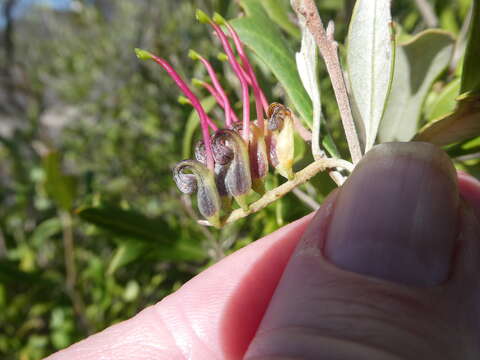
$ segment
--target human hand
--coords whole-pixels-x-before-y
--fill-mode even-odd
[[[343,187],[333,192],[315,215],[311,214],[236,252],[195,277],[175,293],[127,320],[51,356],[49,360],[152,359],[252,359],[479,359],[480,348],[480,183],[466,174],[456,174],[447,156],[431,145],[421,143],[381,144],[368,153]]]

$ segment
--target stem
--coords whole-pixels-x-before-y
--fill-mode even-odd
[[[351,156],[354,164],[358,163],[362,156],[362,153],[357,133],[353,119],[344,78],[338,55],[338,45],[333,37],[334,28],[332,23],[329,24],[327,31],[325,30],[317,8],[313,0],[296,0],[293,6],[295,11],[305,17],[307,27],[314,37],[316,41],[319,51],[323,58],[332,83],[333,88],[339,109]]]
[[[210,24],[214,29],[218,36],[228,57],[228,59],[241,84],[242,89],[243,111],[243,130],[242,135],[247,145],[249,141],[250,131],[249,121],[250,119],[250,103],[248,87],[248,83],[242,72],[241,68],[236,59],[232,49],[228,40],[225,34],[221,28],[214,22],[210,20]]]
[[[210,136],[208,129],[209,124],[215,132],[218,128],[209,118],[205,112],[198,99],[185,82],[181,78],[179,75],[167,61],[154,55],[151,55],[152,59],[165,69],[178,86],[184,93],[188,98],[197,112],[200,118],[201,122],[202,132],[204,144],[205,144],[207,161],[207,166],[210,170],[214,171],[214,161],[212,149],[211,147]]]
[[[81,297],[81,296],[76,287],[77,271],[76,272],[74,240],[72,221],[71,215],[68,211],[60,210],[59,213],[59,217],[62,225],[62,229],[64,250],[64,257],[66,273],[66,286],[67,292],[72,302],[75,313],[86,332],[90,334],[90,328],[87,320],[85,316],[85,306]]]
[[[227,224],[259,211],[288,193],[298,186],[303,184],[320,172],[332,168],[343,168],[349,171],[353,171],[353,164],[345,160],[333,158],[324,158],[314,162],[295,174],[294,178],[267,192],[258,200],[250,205],[247,210],[239,209],[234,210],[223,222],[222,224]],[[203,220],[197,222],[202,225],[211,226],[210,222]]]
[[[190,51],[190,57],[200,60],[206,69],[211,79],[216,90],[223,100],[224,106],[225,106],[226,122],[227,127],[231,127],[232,123],[232,119],[231,114],[234,113],[227,96],[225,91],[221,85],[215,72],[212,66],[208,60],[202,56],[195,52]],[[238,121],[235,115],[233,121]]]

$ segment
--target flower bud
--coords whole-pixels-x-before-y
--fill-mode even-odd
[[[270,157],[272,164],[280,174],[290,180],[294,177],[293,169],[294,153],[294,126],[292,116],[290,110],[286,107],[278,103],[274,103],[269,106],[267,113],[269,118],[268,123],[268,128],[272,133],[270,144]]]
[[[198,208],[200,212],[210,223],[216,227],[220,227],[220,215],[221,201],[215,182],[213,173],[204,165],[200,162],[195,160],[183,160],[174,167],[173,172],[174,180],[180,191],[186,194],[192,194],[197,191],[197,198]],[[189,171],[191,173],[186,173],[185,171]]]
[[[250,125],[249,153],[250,167],[252,179],[252,188],[261,195],[265,194],[264,179],[268,174],[268,161],[267,148],[264,136],[256,124],[252,123]],[[241,135],[243,125],[239,122],[234,124],[233,128]]]
[[[224,180],[228,167],[224,164],[230,161],[224,161],[223,164],[219,162],[217,157],[214,154],[215,162],[215,180],[218,192],[221,197],[228,197],[230,196],[225,186]],[[194,153],[196,160],[200,162],[206,166],[206,151],[205,146],[203,140],[199,140],[195,146]],[[228,201],[224,201],[224,199],[222,199],[222,203],[228,203]],[[233,160],[233,152],[231,158]],[[230,149],[227,150],[231,151]]]
[[[244,210],[249,209],[245,199],[252,186],[249,158],[248,149],[244,141],[236,131],[228,129],[219,129],[214,135],[212,139],[212,146],[215,160],[228,167],[224,179],[224,183],[228,193],[234,197],[237,202]]]

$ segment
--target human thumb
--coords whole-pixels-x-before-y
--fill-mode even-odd
[[[425,143],[392,143],[377,146],[366,155],[343,186],[329,196],[310,224],[287,266],[256,334],[246,354],[246,359],[302,358],[307,359],[467,359],[478,355],[478,322],[469,319],[468,312],[478,314],[478,310],[459,306],[460,293],[465,290],[465,298],[472,298],[471,293],[478,294],[478,281],[464,282],[453,291],[447,286],[454,267],[457,241],[465,226],[469,226],[468,237],[478,240],[479,235],[477,219],[462,221],[462,204],[459,196],[455,170],[447,155],[440,149]],[[475,258],[472,263],[477,264],[480,256],[476,244]]]

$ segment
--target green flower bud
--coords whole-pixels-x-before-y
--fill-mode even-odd
[[[186,194],[190,194],[197,193],[197,198],[198,208],[200,212],[210,223],[216,227],[221,227],[220,217],[221,200],[215,183],[214,174],[204,165],[198,161],[194,160],[183,160],[174,167],[173,172],[174,180],[180,191]],[[189,171],[191,173],[186,173],[185,171]]]
[[[207,14],[201,10],[199,9],[197,9],[195,14],[198,21],[202,23],[209,23],[211,20]]]
[[[280,174],[290,180],[294,177],[293,169],[294,153],[294,125],[290,110],[286,107],[278,103],[274,103],[269,106],[268,113],[268,129],[272,132],[270,144],[270,157],[272,164]]]
[[[228,129],[219,129],[214,135],[212,139],[212,145],[215,161],[220,164],[228,166],[224,179],[225,186],[229,194],[233,196],[237,202],[245,211],[249,208],[246,202],[246,197],[252,186],[248,148],[244,141],[236,131]]]

